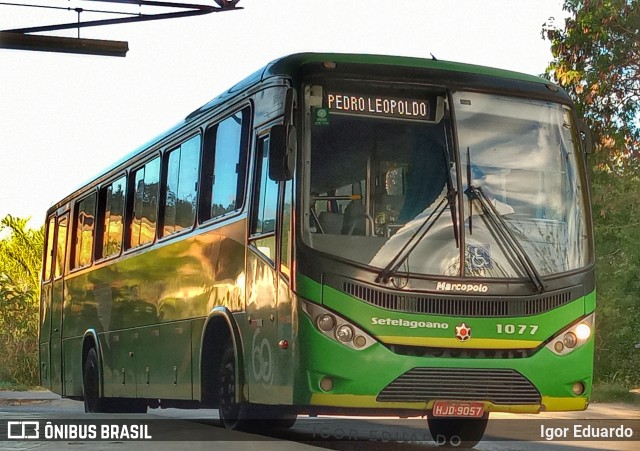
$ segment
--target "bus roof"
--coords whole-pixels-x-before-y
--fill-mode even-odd
[[[282,57],[272,61],[262,68],[252,74],[189,115],[187,119],[198,115],[222,103],[235,95],[242,90],[271,76],[284,75],[294,75],[299,68],[307,64],[330,62],[338,64],[343,63],[405,68],[426,69],[433,71],[453,72],[490,77],[503,78],[545,85],[553,85],[550,81],[541,77],[508,70],[455,62],[438,60],[434,58],[429,59],[401,56],[359,54],[324,53],[298,53]]]
[[[266,66],[264,72],[278,73],[285,72],[308,63],[320,62],[348,63],[374,65],[429,69],[439,71],[450,71],[506,78],[537,83],[550,84],[549,80],[540,77],[512,71],[476,65],[440,60],[433,57],[429,58],[423,58],[400,56],[361,54],[317,53],[297,53],[273,61]]]
[[[69,195],[60,201],[53,204],[49,210],[56,208],[71,198],[73,194],[95,181],[105,176],[139,154],[156,145],[202,114],[212,110],[238,95],[246,89],[271,77],[281,75],[287,75],[294,77],[302,66],[309,64],[321,64],[327,62],[339,64],[366,65],[401,68],[424,69],[434,72],[450,72],[494,78],[499,78],[511,80],[518,82],[527,82],[539,85],[556,86],[549,81],[541,77],[507,70],[476,65],[441,60],[402,56],[362,54],[330,53],[297,53],[282,57],[272,61],[219,95],[190,114],[182,121],[170,129],[124,156],[105,170],[81,185]],[[561,87],[556,89],[562,91]]]

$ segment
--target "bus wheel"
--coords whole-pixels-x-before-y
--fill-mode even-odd
[[[146,405],[142,400],[134,399],[105,398],[100,397],[99,374],[99,367],[97,355],[95,348],[91,348],[88,353],[85,361],[83,382],[84,400],[84,404],[85,412],[90,413],[146,413],[147,409]]]
[[[248,421],[245,414],[245,406],[236,402],[236,387],[237,383],[236,376],[236,370],[234,350],[232,346],[228,346],[225,350],[222,357],[218,377],[219,413],[220,420],[223,426],[228,429],[245,429]]]
[[[273,418],[272,416],[271,422],[267,424],[269,428],[278,429],[289,429],[293,427],[296,422],[297,418],[297,414],[281,414]]]
[[[83,387],[84,395],[84,404],[85,412],[90,413],[105,412],[105,400],[100,397],[100,388],[99,383],[100,379],[99,374],[99,370],[97,354],[95,348],[91,348],[87,355],[84,367]]]
[[[234,348],[228,345],[222,356],[218,378],[219,412],[220,421],[226,429],[260,432],[269,431],[273,429],[290,429],[295,423],[298,416],[294,413],[286,413],[269,406],[259,406],[246,403],[236,403],[236,388],[237,384]]]
[[[488,412],[481,418],[428,418],[428,427],[433,439],[438,446],[452,447],[471,448],[481,441],[488,423]]]

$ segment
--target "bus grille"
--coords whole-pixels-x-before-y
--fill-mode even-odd
[[[520,349],[476,349],[432,347],[412,346],[408,345],[386,344],[387,347],[396,354],[416,357],[439,358],[481,359],[510,359],[527,358],[537,352],[538,348]]]
[[[505,405],[528,405],[541,403],[541,395],[531,382],[515,370],[507,369],[471,369],[449,368],[414,368],[393,381],[378,395],[377,400],[381,402],[425,402],[433,400],[491,401],[496,404]]]
[[[528,297],[492,297],[471,296],[467,298],[452,298],[431,296],[414,293],[400,293],[383,290],[352,282],[345,281],[342,285],[343,291],[363,301],[384,309],[414,313],[471,317],[495,317],[528,316],[543,313],[569,303],[572,299],[571,290],[561,291]]]

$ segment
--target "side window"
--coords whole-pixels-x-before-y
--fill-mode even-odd
[[[77,268],[90,265],[92,261],[93,244],[95,220],[96,194],[92,195],[78,202],[75,209],[75,231],[73,237],[73,258],[72,267]]]
[[[256,163],[255,187],[252,216],[251,229],[250,233],[254,244],[262,253],[273,261],[275,261],[275,238],[276,216],[278,196],[278,184],[268,177],[268,169],[269,137],[261,139],[258,146],[258,153]]]
[[[196,210],[197,186],[201,139],[199,135],[185,142],[179,147],[170,151],[166,160],[166,187],[164,195],[165,206],[163,216],[163,224],[162,237],[193,226],[195,222]]]
[[[292,181],[290,180],[286,182],[285,187],[282,216],[281,237],[281,241],[280,245],[281,251],[281,260],[280,264],[282,273],[288,275],[290,274],[290,249],[292,208]]]
[[[247,119],[249,110],[245,109],[230,116],[208,130],[205,137],[205,154],[202,175],[202,201],[200,213],[202,220],[206,220],[221,216],[239,209],[243,204],[247,161]]]
[[[43,267],[43,280],[46,281],[50,280],[52,275],[52,262],[54,245],[55,227],[55,215],[49,218],[47,225],[47,231],[45,247],[45,251]]]
[[[56,279],[60,277],[64,274],[66,254],[66,248],[68,220],[68,215],[58,218],[58,226],[56,244],[56,252],[54,276]]]
[[[101,190],[101,199],[103,199],[104,207],[101,207],[102,227],[101,245],[98,250],[100,258],[107,258],[121,253],[124,231],[125,202],[126,198],[126,177],[123,176]]]
[[[131,216],[130,233],[130,247],[135,247],[153,242],[155,237],[157,221],[157,203],[159,188],[159,177],[160,161],[159,157],[152,160],[137,170],[133,174],[133,211]]]

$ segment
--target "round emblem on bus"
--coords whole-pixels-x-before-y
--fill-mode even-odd
[[[466,341],[471,338],[471,328],[463,322],[455,327],[456,334],[456,338],[460,341]]]

